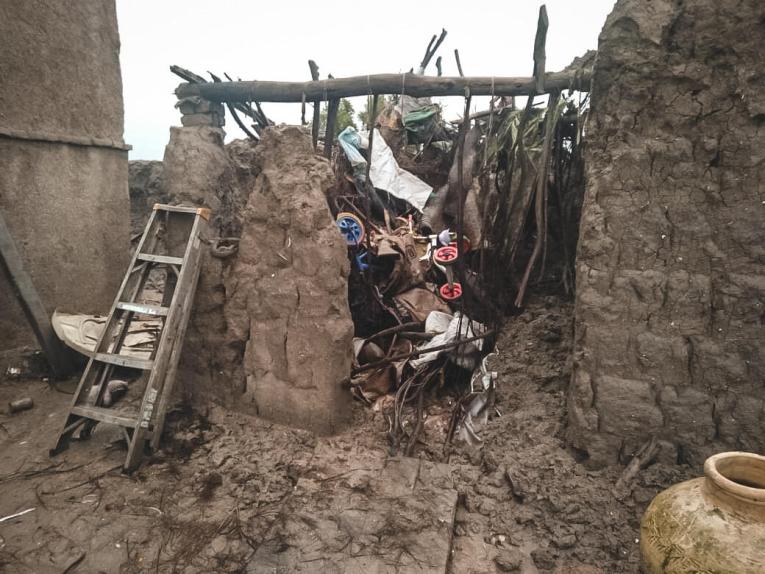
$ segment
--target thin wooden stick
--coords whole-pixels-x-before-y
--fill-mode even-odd
[[[374,334],[367,338],[366,341],[371,341],[378,338],[389,335],[412,329],[423,328],[423,322],[408,322],[391,327]]]
[[[74,366],[64,345],[55,334],[50,321],[48,313],[33,283],[30,275],[26,270],[21,256],[4,218],[0,212],[0,272],[5,275],[29,324],[44,353],[53,374],[56,378],[64,378],[71,372]]]
[[[359,367],[352,370],[352,374],[356,374],[362,372],[402,360],[418,356],[422,354],[450,349],[464,345],[491,336],[496,332],[492,329],[486,332],[485,334],[463,339],[442,345],[432,347],[413,351],[409,353],[398,355]]]
[[[259,137],[257,136],[248,129],[246,125],[242,122],[232,104],[226,101],[226,106],[235,122],[242,131],[251,139],[257,141],[259,140]]]
[[[458,70],[459,75],[460,77],[464,77],[464,75],[462,67],[459,53],[458,49],[455,49],[454,52],[456,63]]]
[[[458,200],[457,211],[457,248],[458,252],[457,267],[457,274],[460,282],[465,286],[464,279],[464,205],[470,186],[466,191],[464,181],[464,150],[466,138],[470,127],[469,111],[472,97],[469,92],[466,95],[463,119],[457,152],[457,169],[459,185],[456,191]],[[470,173],[472,187],[472,172],[471,175]]]
[[[376,116],[379,95],[374,95],[372,102],[372,106],[371,110],[368,110],[368,117],[369,123],[368,127],[369,131],[369,137],[368,150],[367,152],[368,158],[366,170],[366,174],[367,182],[369,182],[369,177],[372,161],[372,153],[373,147]]]
[[[332,150],[334,139],[334,134],[337,116],[339,108],[340,100],[334,99],[329,101],[327,116],[327,122],[324,143],[324,154],[328,159],[331,158]]]
[[[544,246],[546,234],[546,211],[545,213],[551,147],[552,143],[553,129],[557,116],[556,111],[559,94],[553,94],[549,99],[545,122],[545,129],[543,145],[540,161],[540,167],[537,173],[535,197],[535,216],[537,228],[537,235],[533,251],[528,263],[514,303],[516,307],[521,307],[524,298],[531,272]]]
[[[537,28],[534,45],[534,51],[533,55],[534,63],[533,75],[535,79],[535,86],[537,93],[543,93],[545,90],[545,76],[546,54],[546,39],[549,22],[546,7],[544,4],[539,7],[539,14]]]
[[[315,98],[313,105],[312,141],[314,149],[314,151],[317,151],[318,145],[319,127],[320,119],[320,105],[321,100]],[[309,60],[308,63],[312,79],[316,83],[319,79],[319,70],[318,66],[314,60]],[[305,92],[303,92],[301,96],[302,101],[306,98]]]

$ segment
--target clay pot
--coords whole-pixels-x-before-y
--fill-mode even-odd
[[[676,574],[696,572],[712,573],[761,574],[765,571],[765,456],[742,452],[728,452],[715,455],[707,459],[704,466],[705,477],[691,480],[672,486],[655,497],[642,518],[640,544],[643,572],[647,574]]]

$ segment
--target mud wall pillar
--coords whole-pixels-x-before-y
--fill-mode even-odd
[[[264,129],[261,142],[239,141],[224,146],[223,110],[210,102],[184,100],[179,104],[183,127],[173,127],[163,161],[162,188],[169,201],[212,208],[211,239],[226,238],[238,249],[232,254],[206,255],[179,371],[178,386],[195,409],[214,402],[277,422],[322,433],[338,431],[350,415],[350,394],[344,384],[350,373],[353,329],[347,298],[348,259],[346,245],[331,216],[325,194],[334,183],[334,175],[327,160],[314,154],[309,133],[296,126]]]
[[[129,249],[128,148],[123,141],[123,107],[119,57],[119,39],[114,0],[51,1],[43,3],[0,0],[0,159],[0,208],[28,270],[49,314],[58,306],[76,312],[107,313],[128,264]],[[37,344],[6,279],[0,274],[0,350]]]
[[[602,31],[592,87],[592,109],[587,129],[586,192],[578,251],[574,370],[569,399],[569,438],[574,446],[587,452],[593,465],[611,464],[629,455],[653,434],[662,441],[664,455],[699,464],[709,452],[727,448],[765,451],[765,267],[765,148],[763,144],[765,65],[761,56],[765,35],[765,13],[759,0],[745,0],[733,6],[713,0],[619,0]]]

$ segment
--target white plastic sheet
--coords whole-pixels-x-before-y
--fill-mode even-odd
[[[375,130],[372,151],[371,166],[369,176],[372,184],[375,188],[383,190],[398,198],[405,200],[418,210],[422,211],[432,191],[432,187],[398,165],[392,151],[378,130]],[[353,127],[348,127],[338,136],[338,140],[346,155],[350,161],[356,174],[360,173],[362,166],[365,172],[366,160],[358,153],[357,149],[368,149],[368,138],[369,132],[357,132]]]
[[[486,326],[463,315],[459,312],[455,313],[447,325],[444,319],[446,315],[433,310],[426,321],[426,331],[433,332],[438,328],[446,328],[428,342],[418,348],[418,350],[426,350],[432,347],[436,347],[457,341],[458,332],[460,339],[466,339],[485,334],[487,330]],[[433,361],[442,353],[447,352],[452,353],[452,360],[459,366],[472,371],[477,364],[484,341],[481,338],[461,346],[457,349],[427,352],[410,361],[411,366],[416,368]]]

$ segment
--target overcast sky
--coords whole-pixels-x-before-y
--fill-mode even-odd
[[[182,81],[168,71],[172,63],[206,76],[208,71],[249,79],[303,81],[310,77],[307,59],[315,59],[324,78],[328,72],[337,77],[378,73],[402,73],[419,64],[430,37],[444,28],[449,32],[437,55],[444,57],[443,75],[458,75],[452,51],[459,49],[465,75],[531,76],[533,43],[540,2],[524,0],[472,0],[458,2],[451,0],[412,0],[408,2],[336,2],[225,0],[210,1],[186,0],[117,0],[125,112],[125,141],[133,146],[129,159],[162,159],[171,125],[180,125],[173,89]],[[597,38],[614,0],[546,0],[550,24],[547,39],[547,71],[556,71],[568,65],[573,58],[597,47]],[[264,104],[265,112],[277,122],[300,123],[300,104]],[[456,118],[464,105],[460,98],[445,98],[447,120]],[[229,139],[244,136],[228,116],[225,127]],[[476,109],[486,108],[485,99],[474,99]],[[355,103],[357,111],[363,106],[363,100]],[[433,64],[427,72],[436,74]]]

